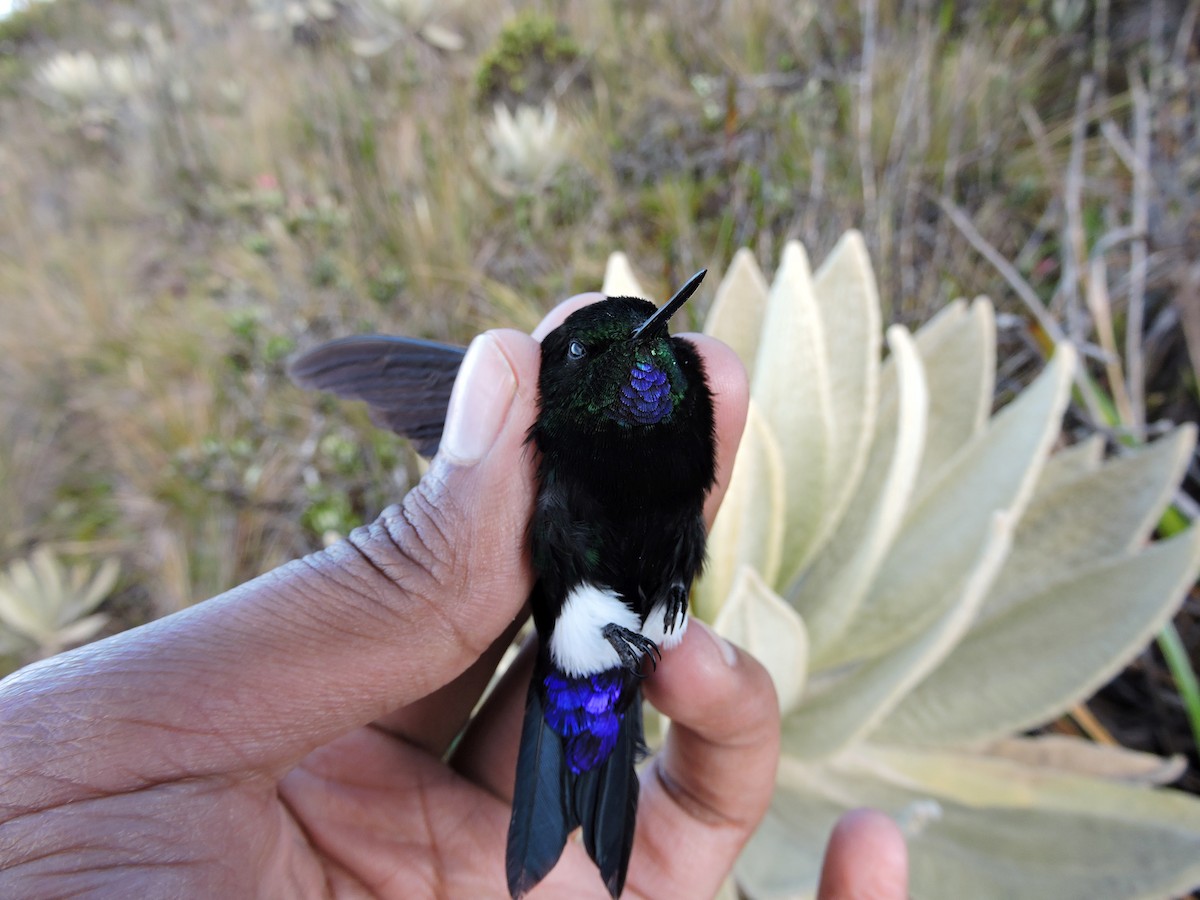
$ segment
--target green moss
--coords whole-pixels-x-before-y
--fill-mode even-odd
[[[263,349],[263,360],[269,364],[280,363],[295,350],[295,341],[290,337],[283,335],[273,335],[267,339]]]
[[[402,294],[408,283],[408,275],[402,267],[394,264],[384,266],[368,278],[367,287],[368,293],[375,302],[384,305],[390,303]]]
[[[274,249],[273,243],[271,239],[267,234],[260,232],[253,232],[244,238],[243,244],[247,250],[259,256],[265,257],[271,255]]]
[[[68,540],[85,542],[111,536],[119,527],[119,514],[116,497],[110,480],[100,477],[91,477],[72,475],[67,481],[60,485],[55,503],[47,517],[47,525],[50,533]]]
[[[346,494],[320,490],[314,492],[311,504],[301,516],[302,524],[314,534],[319,536],[329,532],[340,534],[347,534],[363,522],[354,512],[350,498]]]
[[[544,98],[564,69],[576,62],[580,55],[580,48],[573,38],[551,18],[534,13],[527,13],[516,17],[502,29],[494,45],[483,57],[476,75],[476,86],[479,104],[485,108],[495,103],[537,102]]]
[[[26,60],[16,55],[5,55],[0,43],[0,97],[11,97],[17,94],[21,85],[29,75],[30,67]]]
[[[332,287],[338,283],[341,275],[340,269],[337,259],[329,253],[321,253],[312,262],[309,268],[308,274],[310,282],[316,287]]]

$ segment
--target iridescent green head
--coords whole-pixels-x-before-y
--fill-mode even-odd
[[[615,429],[644,429],[671,424],[689,387],[688,379],[677,355],[678,347],[667,331],[668,321],[696,290],[707,271],[702,269],[660,309],[644,299],[628,297],[609,298],[576,311],[544,339],[539,384],[541,404],[540,427],[552,432],[596,432]]]

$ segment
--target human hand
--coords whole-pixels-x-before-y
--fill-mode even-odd
[[[36,664],[0,682],[0,895],[25,897],[93,893],[127,896],[504,896],[504,850],[527,667],[519,660],[445,759],[518,625],[531,582],[524,537],[536,488],[524,436],[536,412],[537,342],[513,331],[496,331],[481,339],[463,365],[438,459],[406,500],[346,540],[173,616]],[[628,895],[700,897],[714,893],[769,801],[778,751],[778,716],[769,677],[754,660],[697,626],[646,682],[646,696],[675,721],[666,745],[645,774],[637,835],[627,886]],[[725,487],[745,414],[746,388],[741,366],[725,347],[697,336],[715,394],[721,479],[709,502],[710,519]],[[581,848],[572,846],[535,895],[607,896]],[[537,332],[542,334],[593,295],[563,304]]]

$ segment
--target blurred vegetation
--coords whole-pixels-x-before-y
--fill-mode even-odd
[[[553,95],[556,82],[576,65],[580,56],[580,48],[554,18],[526,11],[507,23],[497,36],[492,46],[479,61],[476,77],[476,87],[481,106],[497,103],[512,105],[523,102],[536,104]]]
[[[349,0],[339,2],[58,0],[32,4],[0,24],[0,566],[47,545],[67,560],[122,559],[107,627],[131,625],[217,593],[355,526],[401,496],[418,471],[407,447],[369,427],[363,409],[301,394],[286,382],[282,362],[295,349],[329,337],[372,329],[460,342],[489,325],[530,326],[559,298],[600,285],[608,252],[623,248],[658,294],[704,265],[721,271],[745,245],[769,271],[787,239],[800,239],[819,260],[848,227],[863,229],[891,321],[915,325],[960,295],[990,294],[1001,323],[998,400],[1011,396],[1041,364],[1048,334],[1031,301],[1080,349],[1099,390],[1128,414],[1109,417],[1081,396],[1069,419],[1071,431],[1142,440],[1160,419],[1196,419],[1200,345],[1200,66],[1196,0],[931,0],[491,3]],[[1180,714],[1148,659],[1144,681],[1167,721]],[[1183,643],[1196,660],[1200,639],[1194,602],[1178,620]],[[1144,739],[1153,750],[1180,751],[1168,728]],[[498,121],[494,102],[539,109]],[[1113,714],[1139,703],[1137,686]]]

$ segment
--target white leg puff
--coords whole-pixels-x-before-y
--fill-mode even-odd
[[[549,644],[551,657],[556,667],[569,676],[582,677],[622,666],[621,660],[611,643],[604,637],[603,629],[611,623],[637,633],[641,624],[636,613],[626,605],[615,591],[585,582],[573,589],[568,595],[554,627]]]
[[[666,604],[658,604],[651,609],[641,629],[642,635],[657,644],[661,650],[671,649],[680,643],[686,631],[689,619],[687,607],[683,605],[673,623],[665,622]]]

